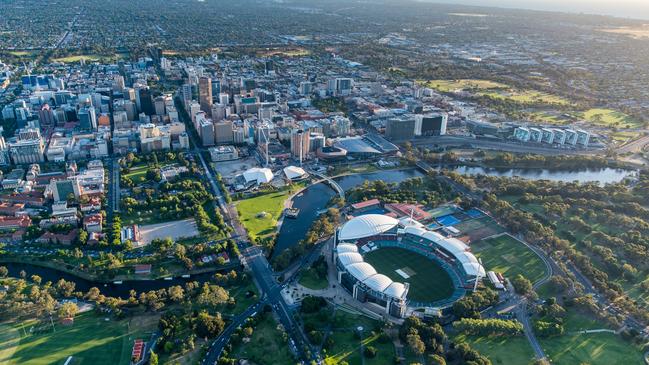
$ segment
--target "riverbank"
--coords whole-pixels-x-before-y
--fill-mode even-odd
[[[4,264],[8,264],[29,265],[53,270],[77,277],[84,280],[100,283],[111,283],[117,281],[139,281],[143,282],[160,280],[170,277],[179,277],[185,275],[197,275],[209,273],[213,273],[236,269],[240,267],[240,263],[236,261],[221,267],[206,267],[180,272],[169,273],[164,275],[148,276],[122,275],[118,275],[111,277],[85,272],[77,269],[71,265],[52,261],[51,260],[45,261],[27,257],[15,258],[6,258],[0,258],[0,267]]]

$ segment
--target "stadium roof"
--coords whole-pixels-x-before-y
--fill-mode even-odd
[[[339,240],[353,240],[371,236],[383,233],[392,229],[398,225],[399,221],[394,218],[379,214],[368,214],[355,217],[350,220],[343,225],[338,234]]]
[[[350,252],[358,252],[358,247],[354,244],[352,244],[340,243],[336,248],[337,253],[340,254]]]
[[[404,295],[406,291],[405,285],[399,282],[392,282],[392,284],[383,291],[383,293],[391,297],[396,297],[403,298]]]
[[[347,267],[349,265],[356,263],[363,262],[363,258],[359,253],[355,252],[348,252],[344,253],[339,253],[338,257],[341,262],[343,266]]]
[[[355,278],[360,281],[363,281],[369,277],[377,274],[376,270],[369,264],[364,262],[355,263],[345,267],[348,272]]]
[[[376,274],[367,278],[363,283],[369,287],[369,288],[378,292],[382,292],[390,286],[394,282],[389,278],[382,274]]]

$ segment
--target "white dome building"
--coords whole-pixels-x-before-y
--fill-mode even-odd
[[[394,229],[398,226],[399,222],[397,219],[385,215],[377,214],[369,214],[352,218],[341,227],[338,233],[338,241],[346,241],[357,240],[361,238],[369,237],[384,233]]]

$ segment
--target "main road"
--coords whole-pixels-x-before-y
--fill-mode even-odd
[[[231,236],[235,241],[240,250],[242,263],[250,270],[264,301],[257,304],[267,303],[272,306],[274,312],[289,336],[291,347],[298,357],[305,360],[318,360],[317,352],[304,350],[311,348],[300,326],[297,325],[292,315],[292,310],[283,297],[281,293],[282,288],[276,280],[273,272],[261,248],[250,244],[247,238],[247,233],[238,220],[234,205],[228,206],[219,185],[212,174],[203,156],[202,151],[194,137],[194,133],[188,133],[194,146],[193,151],[199,158],[216,200],[225,217],[235,230],[235,235]],[[202,364],[207,365],[216,364],[224,346],[229,342],[229,338],[237,327],[255,311],[249,308],[247,311],[236,317],[228,328],[213,342]],[[186,127],[191,128],[191,123],[185,120]]]

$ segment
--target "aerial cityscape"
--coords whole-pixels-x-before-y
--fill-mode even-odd
[[[13,0],[0,2],[0,364],[115,365],[271,365],[314,364],[337,365],[572,365],[649,364],[649,28],[642,4],[621,3],[614,11],[599,3],[590,10],[577,0],[531,2],[527,11],[508,1],[453,3],[376,0],[130,0]]]

